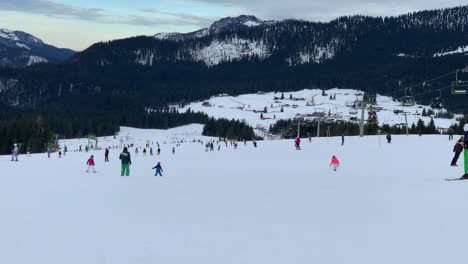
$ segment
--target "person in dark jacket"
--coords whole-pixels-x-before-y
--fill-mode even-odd
[[[391,143],[391,134],[389,133],[386,135],[387,143]]]
[[[344,141],[345,139],[344,134],[342,134],[341,139],[342,140],[341,145],[343,146],[344,145]]]
[[[127,147],[124,147],[123,151],[120,155],[119,158],[121,161],[121,176],[129,176],[130,174],[131,157],[129,152],[128,151]]]
[[[453,151],[455,154],[452,160],[451,165],[452,166],[457,166],[457,162],[461,153],[463,152],[464,146],[463,138],[461,138],[461,139],[457,141],[453,149]]]
[[[105,150],[105,162],[109,162],[109,157],[108,159],[109,155],[109,150],[107,147]]]
[[[159,176],[163,176],[162,175],[163,170],[161,165],[159,161],[156,166],[151,169],[153,169],[157,170],[155,172],[155,176],[158,176],[159,173]]]

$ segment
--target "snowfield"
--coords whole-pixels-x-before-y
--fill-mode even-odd
[[[55,152],[49,160],[46,154],[22,155],[19,162],[10,162],[10,156],[0,156],[2,183],[0,187],[0,263],[17,264],[100,264],[161,263],[246,264],[323,263],[390,264],[439,263],[465,264],[468,257],[466,246],[468,230],[464,223],[468,216],[465,203],[468,199],[468,181],[446,182],[444,178],[454,178],[463,175],[463,167],[449,167],[454,142],[443,136],[394,136],[391,145],[376,137],[346,137],[343,147],[340,138],[313,138],[312,143],[302,140],[302,150],[296,151],[291,140],[259,141],[258,148],[240,143],[238,149],[221,145],[221,151],[205,152],[205,146],[192,140],[202,140],[206,143],[210,138],[201,136],[202,125],[192,125],[165,131],[124,128],[117,137],[99,138],[100,146],[127,144],[143,145],[148,139],[161,144],[162,156],[136,156],[132,147],[131,177],[120,177],[119,149],[110,149],[110,162],[105,164],[102,150],[86,153],[74,152],[86,139],[61,141],[62,146],[67,145],[69,152],[60,160]],[[97,174],[85,173],[87,160],[91,154],[95,155]],[[331,172],[328,165],[333,154],[342,162],[338,172]],[[158,161],[162,162],[164,177],[155,177],[152,168]],[[173,156],[170,149],[182,140],[187,141],[177,148]]]
[[[217,118],[242,119],[255,128],[266,128],[275,123],[280,119],[289,119],[297,117],[302,117],[312,120],[315,113],[325,115],[327,119],[348,121],[354,118],[358,120],[361,118],[361,110],[348,106],[358,99],[362,99],[363,92],[358,90],[346,89],[334,89],[326,90],[327,96],[322,96],[322,90],[316,89],[308,89],[300,91],[284,93],[284,99],[273,99],[276,98],[281,98],[281,93],[268,93],[248,94],[232,97],[234,96],[221,95],[202,102],[194,102],[178,110],[183,112],[190,108],[195,111],[203,112],[210,116]],[[402,112],[407,112],[408,124],[417,123],[418,119],[422,119],[427,125],[432,118],[428,116],[425,117],[421,116],[423,109],[429,110],[431,107],[417,104],[410,107],[402,107],[400,102],[395,101],[392,97],[377,95],[377,105],[381,110],[377,109],[377,115],[380,125],[385,124],[393,125],[404,124],[405,120],[404,113],[395,114],[394,111],[398,110]],[[456,123],[455,119],[434,118],[435,126],[441,129],[448,129],[451,125]],[[267,113],[263,113],[263,119],[259,118],[262,111],[267,107]],[[330,95],[336,96],[336,100],[330,100]],[[368,108],[365,113],[365,120],[368,119]],[[280,112],[282,107],[285,112]],[[292,94],[293,100],[289,99]]]

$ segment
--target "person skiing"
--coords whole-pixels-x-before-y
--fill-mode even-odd
[[[143,151],[143,156],[146,157],[147,153],[146,148],[144,148]]]
[[[30,148],[28,145],[27,152],[27,157],[30,157]]]
[[[448,131],[449,136],[449,140],[453,140],[453,135],[454,133],[452,129],[450,128]]]
[[[463,137],[459,139],[454,146],[453,151],[455,153],[451,163],[451,166],[458,166],[457,163],[458,160],[460,155],[463,151],[464,147],[464,143],[463,141],[464,137]]]
[[[64,151],[63,155],[65,156],[68,151],[66,144],[64,147]]]
[[[389,133],[387,133],[386,138],[387,139],[387,143],[391,143],[391,134]]]
[[[109,162],[109,150],[107,147],[105,150],[105,162]]]
[[[153,150],[151,146],[150,149],[150,156],[153,156]]]
[[[159,173],[159,176],[163,176],[162,174],[163,170],[161,165],[159,161],[156,166],[151,169],[155,169],[156,170],[155,172],[155,176],[158,176]]]
[[[63,152],[59,151],[59,158],[58,156],[59,159],[62,158],[62,153]]]
[[[173,147],[172,150],[172,154],[175,154],[175,147]]]
[[[339,165],[340,164],[338,158],[337,160],[336,156],[333,156],[331,161],[330,166],[333,170],[334,171],[336,171],[338,169]]]
[[[342,142],[341,143],[342,147],[344,145],[344,141],[345,139],[344,134],[342,134],[341,139]]]
[[[82,145],[80,145],[79,148],[79,152],[82,152]]]
[[[138,151],[139,153],[138,148],[138,147],[135,147],[135,155],[138,156]]]
[[[300,150],[300,145],[301,141],[299,137],[297,137],[295,141],[296,150]]]
[[[257,148],[257,143],[255,139],[254,138],[253,143],[254,147]]]
[[[157,153],[158,157],[159,156],[161,152],[161,150],[158,146]]]
[[[51,152],[51,150],[49,146],[47,149],[48,158],[50,158]]]
[[[129,152],[128,151],[127,147],[124,147],[123,151],[120,155],[119,158],[121,161],[121,176],[129,176],[130,174],[131,157]]]
[[[93,172],[93,173],[97,173],[96,172],[94,168],[95,166],[94,157],[92,154],[91,157],[88,159],[86,165],[87,163],[88,167],[86,171],[87,174],[91,168]]]
[[[15,143],[13,146],[12,150],[12,154],[11,161],[18,161],[18,155],[19,149],[17,144]]]

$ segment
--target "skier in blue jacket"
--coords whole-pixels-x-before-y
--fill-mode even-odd
[[[163,170],[161,165],[159,161],[156,166],[151,169],[155,169],[156,170],[155,175],[156,176],[158,176],[159,173],[159,176],[163,176],[162,175]]]

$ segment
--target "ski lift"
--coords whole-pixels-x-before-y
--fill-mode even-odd
[[[443,108],[442,94],[440,89],[439,91],[439,97],[433,99],[430,105],[431,107],[431,108],[435,109],[439,109]]]
[[[406,88],[405,91],[405,96],[401,99],[402,101],[402,106],[406,107],[410,107],[415,105],[415,100],[413,96],[408,96],[406,93]]]
[[[452,82],[452,94],[455,95],[468,95],[468,81],[460,80],[458,77],[458,73],[461,71],[457,69],[456,74],[456,80]],[[465,69],[461,70],[464,74],[468,72],[468,65]]]

